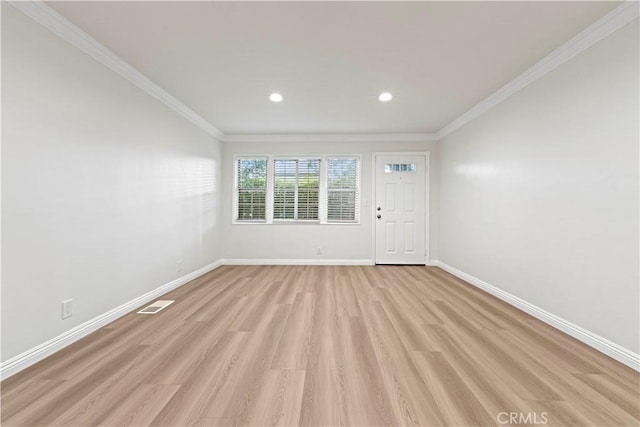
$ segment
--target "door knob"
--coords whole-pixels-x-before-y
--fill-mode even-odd
[[[381,207],[377,207],[377,211],[380,211],[381,209]]]
[[[379,213],[377,216],[378,219],[381,219],[381,215]]]

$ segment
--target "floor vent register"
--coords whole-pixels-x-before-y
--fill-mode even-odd
[[[155,314],[159,312],[174,302],[176,300],[159,300],[144,308],[137,312],[139,314]]]

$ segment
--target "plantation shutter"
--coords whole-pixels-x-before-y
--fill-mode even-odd
[[[248,221],[265,220],[266,204],[267,159],[237,159],[236,182],[237,206],[236,220],[240,221]]]
[[[359,204],[358,200],[359,186],[359,159],[356,157],[336,157],[327,159],[327,222],[355,222],[359,220]]]
[[[273,211],[275,220],[318,220],[318,215],[320,172],[320,159],[274,159],[274,192]]]

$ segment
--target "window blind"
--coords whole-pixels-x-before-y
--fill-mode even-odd
[[[338,157],[327,159],[327,221],[332,222],[355,222],[359,220],[359,205],[358,201],[359,185],[359,159],[355,157]]]
[[[274,219],[281,220],[317,220],[319,209],[320,159],[274,159],[274,192],[273,207]]]
[[[267,163],[267,159],[237,159],[237,180],[236,184],[237,198],[237,214],[236,219],[240,221],[265,220],[266,204],[266,193]]]

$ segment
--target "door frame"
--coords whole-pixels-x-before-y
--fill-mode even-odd
[[[372,152],[372,164],[371,171],[372,177],[371,202],[372,238],[371,244],[372,246],[372,260],[374,265],[376,265],[376,239],[377,230],[375,218],[376,194],[377,184],[376,179],[377,175],[376,170],[378,156],[395,156],[423,156],[425,159],[426,172],[425,170],[425,188],[426,192],[425,197],[425,254],[424,256],[425,266],[429,266],[431,262],[430,259],[430,177],[431,170],[430,163],[430,152],[426,151],[415,152],[417,151],[397,152]]]

